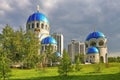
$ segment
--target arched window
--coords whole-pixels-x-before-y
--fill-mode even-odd
[[[46,30],[48,30],[47,24],[45,27],[46,27]]]
[[[100,56],[100,61],[102,64],[104,60],[103,56]]]
[[[44,24],[42,22],[41,27],[43,30],[44,28]]]
[[[104,45],[104,41],[100,40],[102,41],[99,41],[99,46],[103,46]]]
[[[37,28],[39,28],[39,23],[36,24]]]
[[[93,41],[89,44],[92,46],[96,46],[96,42]]]
[[[88,44],[85,44],[85,47],[88,48]]]
[[[32,23],[32,28],[34,28],[34,23]]]

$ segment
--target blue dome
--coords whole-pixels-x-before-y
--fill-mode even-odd
[[[105,35],[103,33],[99,32],[92,32],[94,33],[90,33],[86,39],[86,41],[88,41],[93,38],[97,38],[96,39],[103,37],[101,38],[105,38]]]
[[[49,37],[44,38],[41,43],[44,44],[57,44],[56,40],[52,37],[49,36]]]
[[[48,20],[45,15],[39,12],[36,12],[30,16],[29,17],[27,21],[27,23],[33,21],[41,21],[49,23]]]
[[[56,51],[55,56],[60,57],[61,55],[58,51],[57,53]]]
[[[88,48],[88,50],[87,54],[95,53],[99,53],[98,49],[95,47],[90,47],[92,48]]]

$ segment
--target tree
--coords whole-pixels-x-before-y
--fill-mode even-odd
[[[120,62],[120,57],[108,57],[108,62]]]
[[[75,66],[75,70],[78,71],[80,71],[80,64],[79,55],[76,60]]]
[[[39,51],[40,47],[38,46],[40,46],[38,38],[37,38],[33,32],[29,31],[25,34],[24,40],[23,38],[24,41],[23,42],[24,44],[23,45],[25,49],[24,51],[23,58],[23,62],[25,67],[28,68],[34,68],[38,62],[38,58],[40,55],[39,56]]]
[[[7,50],[3,48],[0,50],[0,78],[2,78],[4,80],[7,78],[9,78],[11,70],[10,69],[10,59],[8,57],[8,50]]]
[[[19,31],[15,31],[13,37],[11,39],[11,46],[10,50],[11,54],[10,56],[13,63],[15,64],[15,63],[19,64],[20,61],[21,63],[22,57],[22,56],[24,52],[25,49],[23,45],[24,33],[21,27]]]
[[[7,25],[3,30],[1,36],[0,34],[1,39],[0,44],[0,77],[4,80],[7,78],[9,78],[10,72],[10,62],[11,64],[10,60],[11,61],[9,56],[10,54],[11,43],[11,39],[13,35],[14,31],[13,30],[10,26]]]
[[[82,53],[78,53],[80,54],[75,55],[75,63],[78,59],[79,57],[79,62],[82,63],[84,63],[84,54]]]
[[[52,55],[54,55],[53,52],[53,48],[51,44],[50,43],[47,47],[46,45],[46,49],[44,54],[46,55],[44,55],[45,61],[45,65],[47,66],[48,65],[52,66],[53,64],[52,60],[54,56]]]
[[[70,72],[71,67],[70,69],[71,63],[70,58],[67,52],[66,51],[65,49],[63,52],[63,57],[60,62],[60,66],[58,67],[58,71],[60,75],[65,76],[69,75],[68,74],[68,72]]]

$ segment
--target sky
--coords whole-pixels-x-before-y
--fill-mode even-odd
[[[29,16],[35,12],[36,12],[36,8],[38,4],[40,7],[40,12],[46,15],[50,23],[51,30],[51,34],[56,32],[58,33],[62,33],[64,36],[64,41],[66,49],[69,42],[73,39],[75,39],[79,41],[84,42],[86,38],[89,34],[90,33],[94,31],[94,28],[96,28],[96,31],[99,31],[103,33],[107,37],[108,41],[107,46],[108,44],[108,53],[113,56],[118,55],[120,56],[120,43],[119,45],[120,37],[120,0],[21,0],[0,0],[1,4],[0,5],[0,33],[7,23],[8,24],[14,28],[16,30],[18,30],[21,25],[25,31],[26,26],[26,22]]]

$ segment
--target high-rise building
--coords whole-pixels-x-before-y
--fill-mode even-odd
[[[85,44],[80,42],[76,40],[71,40],[71,42],[72,43],[68,44],[68,52],[72,62],[73,64],[75,61],[75,55],[80,54],[85,54]]]
[[[63,53],[63,49],[64,45],[63,47],[64,44],[63,35],[58,33],[54,33],[53,32],[52,37],[54,37],[57,42],[57,53],[58,51],[61,55],[62,58]]]

